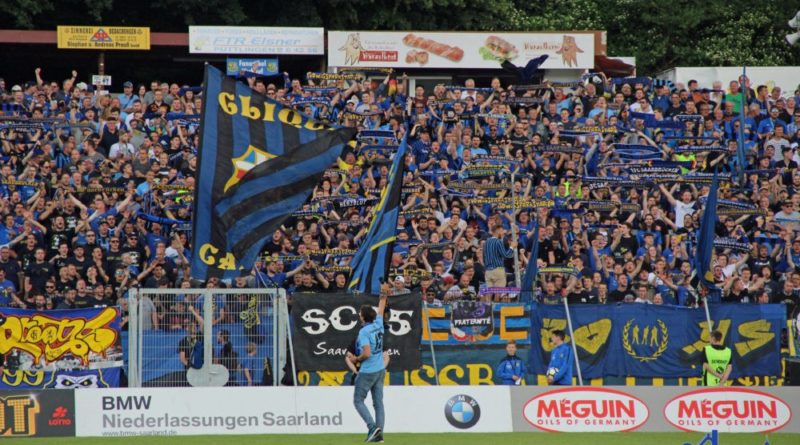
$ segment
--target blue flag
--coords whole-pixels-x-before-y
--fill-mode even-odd
[[[401,199],[407,143],[405,135],[397,151],[389,174],[386,188],[382,191],[380,200],[373,209],[371,221],[366,233],[364,241],[352,260],[351,266],[353,273],[348,287],[350,291],[376,294],[380,292],[381,281],[386,279],[396,237],[397,222],[401,205]]]
[[[338,158],[345,144],[356,134],[354,129],[332,127],[319,123],[252,90],[245,84],[229,78],[212,66],[206,65],[197,183],[194,201],[192,276],[204,280],[210,277],[229,278],[249,273],[264,243],[291,213],[302,206],[325,170]]]
[[[706,203],[699,230],[698,239],[697,255],[698,261],[698,276],[700,283],[709,289],[715,289],[716,287],[714,282],[712,262],[714,246],[715,229],[717,216],[717,206],[718,178],[715,170],[710,190]]]
[[[533,241],[529,260],[523,277],[521,283],[521,296],[524,301],[529,301],[533,299],[533,294],[537,276],[538,274],[538,266],[537,262],[539,246],[539,224],[537,219],[532,236]]]

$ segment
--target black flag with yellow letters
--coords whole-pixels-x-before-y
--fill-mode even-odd
[[[325,170],[338,158],[345,144],[356,134],[354,129],[333,127],[317,122],[254,91],[244,84],[228,77],[212,66],[206,65],[201,123],[198,174],[194,200],[193,239],[191,271],[194,278],[205,280],[210,277],[229,278],[249,273],[264,243],[290,214],[302,206]]]

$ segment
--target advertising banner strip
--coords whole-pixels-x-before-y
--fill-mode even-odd
[[[670,432],[687,431],[707,433],[714,429],[722,433],[800,433],[800,423],[791,421],[794,412],[800,408],[800,387],[743,389],[735,387],[691,389],[674,387],[637,387],[629,388],[506,386],[427,386],[423,387],[386,387],[384,395],[387,433],[508,432]],[[63,395],[72,397],[73,392],[0,393],[0,398],[7,407],[18,406],[27,423],[13,430],[20,435],[41,435],[43,424],[73,424],[77,436],[289,434],[338,434],[363,432],[363,423],[352,406],[353,387],[323,387],[309,388],[267,387],[255,388],[225,387],[221,388],[142,388],[74,391],[74,400],[52,400]],[[28,400],[8,406],[9,398],[18,395]],[[62,434],[71,432],[66,428],[47,430]]]
[[[150,50],[150,27],[144,27],[94,26],[93,26],[57,26],[57,49],[83,49],[106,50]]]
[[[528,60],[547,54],[549,58],[540,66],[545,69],[584,69],[594,67],[594,32],[536,33],[410,32],[398,32],[382,31],[370,32],[348,31],[328,31],[328,65],[334,67],[451,68],[498,69],[504,60],[523,67]]]
[[[344,359],[348,348],[353,352],[354,342],[361,327],[358,312],[362,304],[377,306],[377,297],[361,294],[326,294],[323,299],[317,294],[296,293],[293,297],[292,322],[295,357],[298,369],[341,371],[346,370]],[[412,294],[393,296],[389,302],[388,318],[385,322],[386,331],[384,349],[390,356],[389,370],[416,369],[421,365],[420,344],[422,330],[421,297],[417,292]]]
[[[290,55],[323,55],[325,50],[324,43],[324,28],[283,27],[264,27],[224,26],[189,26],[189,53],[224,54],[267,54]]]

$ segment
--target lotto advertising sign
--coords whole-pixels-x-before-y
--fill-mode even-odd
[[[77,436],[194,435],[213,434],[313,434],[364,433],[365,426],[353,407],[353,387],[280,388],[226,388],[133,389],[85,390],[75,392],[76,402],[80,408],[77,418]],[[386,430],[395,432],[511,432],[511,415],[508,388],[473,387],[459,386],[418,388],[386,387],[384,401],[387,409]],[[368,397],[365,403],[371,408],[373,402]]]
[[[0,391],[0,437],[38,437],[75,436],[75,407],[73,391],[63,390],[50,390],[46,391]]]

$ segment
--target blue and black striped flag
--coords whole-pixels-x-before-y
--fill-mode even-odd
[[[363,243],[352,260],[351,267],[353,272],[348,290],[379,295],[381,280],[387,279],[388,271],[393,251],[393,245],[396,238],[397,221],[401,207],[401,198],[407,142],[405,136],[395,155],[388,178],[387,185],[381,193],[380,200],[373,209],[371,221],[364,238]]]
[[[712,261],[713,261],[715,231],[717,219],[717,207],[718,181],[717,172],[715,171],[703,214],[701,220],[700,227],[698,231],[697,264],[698,271],[697,275],[701,284],[711,290],[716,289],[714,278]]]
[[[210,277],[229,278],[249,273],[264,243],[291,213],[302,206],[325,170],[338,158],[345,144],[356,134],[354,129],[332,127],[319,123],[256,92],[243,83],[227,77],[214,67],[207,64],[205,74],[198,171],[194,203],[192,277],[204,280]]]

